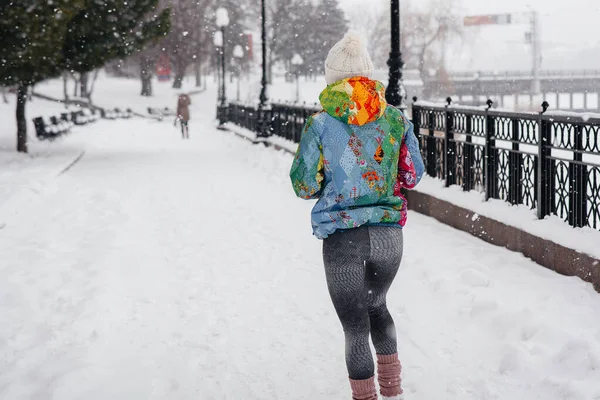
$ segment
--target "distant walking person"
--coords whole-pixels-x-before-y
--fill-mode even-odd
[[[294,190],[302,199],[319,199],[312,211],[312,224],[314,235],[323,241],[323,255],[328,291],[345,333],[345,355],[353,400],[377,400],[374,362],[369,343],[370,336],[377,355],[377,373],[381,396],[391,399],[404,399],[401,384],[401,365],[398,357],[395,325],[386,304],[386,296],[399,268],[403,252],[403,230],[407,217],[407,202],[401,193],[401,188],[413,189],[423,175],[424,167],[413,125],[400,110],[386,103],[384,84],[370,79],[374,68],[368,52],[357,35],[349,33],[330,50],[325,65],[327,86],[319,98],[324,111],[308,117],[290,174]]]
[[[181,125],[182,135],[182,139],[189,139],[189,126],[190,114],[189,107],[191,104],[191,99],[189,95],[185,94],[180,94],[178,98],[177,109],[177,117],[175,121],[175,125],[179,121]]]

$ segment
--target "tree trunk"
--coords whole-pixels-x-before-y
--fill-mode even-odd
[[[27,126],[25,113],[25,109],[27,97],[28,86],[20,84],[18,87],[17,96],[17,106],[16,110],[17,126],[17,152],[28,153],[27,138]]]
[[[74,76],[73,75],[74,82],[74,86],[73,97],[77,97],[78,96],[79,80]]]
[[[88,98],[90,106],[92,105],[92,101],[91,99],[95,86],[97,80],[100,72],[100,69],[96,69],[94,72],[94,74],[88,93]]]
[[[172,88],[175,89],[179,89],[182,87],[182,83],[184,76],[183,74],[177,73],[175,76]]]
[[[68,77],[67,72],[64,72],[63,75],[63,92],[65,108],[68,108],[68,103],[69,99],[68,92]]]
[[[423,99],[428,100],[430,99],[432,94],[430,81],[428,71],[425,64],[426,50],[427,49],[423,49],[419,55],[419,62],[418,69],[420,78],[424,85],[423,88]]]
[[[202,85],[201,78],[201,67],[200,62],[198,59],[195,65],[195,73],[196,87],[200,87]]]
[[[141,96],[149,97],[153,96],[153,94],[152,79],[150,78],[142,77],[141,82],[142,83]]]
[[[182,82],[185,76],[185,67],[181,68],[180,66],[177,66],[174,80],[172,88],[175,89],[180,89],[182,86]]]
[[[80,79],[80,96],[86,99],[89,95],[88,90],[88,82],[89,74],[87,73],[82,73]]]
[[[148,57],[141,57],[140,62],[141,66],[141,70],[140,75],[142,87],[141,92],[141,96],[149,97],[153,96],[152,80],[153,68],[152,58]]]
[[[2,98],[4,103],[7,104],[8,104],[8,100],[6,96],[6,87],[2,86],[0,86],[0,90],[2,93]]]

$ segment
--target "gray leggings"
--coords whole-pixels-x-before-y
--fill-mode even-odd
[[[343,327],[346,345],[346,363],[350,379],[357,380],[367,379],[374,376],[374,363],[369,344],[370,334],[377,354],[389,355],[397,352],[396,332],[394,322],[386,306],[386,295],[397,273],[403,253],[403,233],[401,228],[381,226],[365,226],[335,233],[323,241],[323,255],[328,288],[333,304]]]

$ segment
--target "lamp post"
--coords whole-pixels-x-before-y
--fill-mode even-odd
[[[295,101],[298,102],[300,101],[299,84],[299,78],[300,66],[302,66],[304,62],[302,57],[297,53],[292,57],[291,63],[294,67],[296,80],[296,97]]]
[[[225,29],[229,24],[229,17],[227,9],[221,7],[216,10],[216,24],[220,31],[221,44],[220,48],[221,62],[221,91],[219,108],[218,115],[219,120],[222,125],[225,121],[226,109],[226,89],[225,84],[226,78],[225,55]]]
[[[265,111],[266,104],[268,100],[267,93],[267,68],[266,61],[267,63],[266,29],[266,13],[265,0],[261,0],[261,18],[262,22],[261,27],[262,33],[261,37],[262,43],[262,73],[261,86],[260,101],[258,109],[258,129],[259,131],[257,137],[262,138],[269,136]]]
[[[217,63],[218,65],[218,91],[218,105],[221,105],[223,102],[223,94],[221,80],[222,71],[221,66],[221,55],[223,51],[223,34],[220,30],[215,32],[213,38],[213,42],[218,51]]]
[[[241,45],[236,45],[233,52],[233,56],[237,59],[236,67],[237,79],[237,100],[239,103],[240,99],[240,82],[241,68],[242,58],[244,57],[244,53],[243,49]]]
[[[402,70],[404,64],[400,47],[400,37],[401,33],[400,28],[400,5],[399,0],[391,0],[391,48],[390,57],[388,61],[389,71],[389,84],[386,91],[386,99],[388,103],[405,111],[406,107],[404,101],[406,94],[403,83]]]

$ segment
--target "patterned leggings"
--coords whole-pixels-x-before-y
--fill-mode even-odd
[[[335,233],[323,241],[323,255],[328,288],[333,304],[344,329],[346,346],[346,363],[350,379],[357,380],[367,379],[374,376],[374,363],[369,344],[370,333],[377,354],[389,355],[397,352],[396,332],[394,322],[386,306],[386,295],[399,268],[403,251],[403,233],[401,228],[381,226],[365,226]]]

